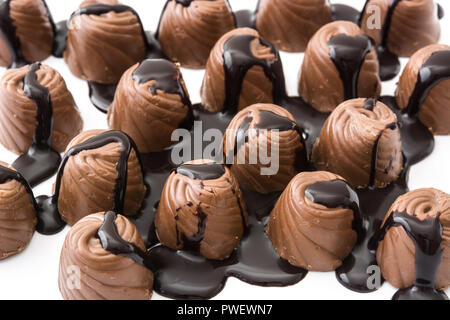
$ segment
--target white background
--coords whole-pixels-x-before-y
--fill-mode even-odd
[[[0,262],[0,299],[61,299],[57,284],[59,257],[64,238],[69,228],[67,226],[64,231],[54,236],[44,236],[36,233],[27,249],[17,255]],[[294,286],[282,288],[266,288],[249,285],[233,278],[229,279],[222,293],[216,297],[220,299],[390,299],[396,290],[386,282],[379,291],[368,294],[361,294],[347,290],[336,281],[334,272],[328,273],[318,273],[310,272],[303,281]],[[448,164],[450,157],[450,137],[436,137],[436,147],[434,153],[424,161],[412,168],[409,185],[411,190],[426,187],[434,187],[450,193],[450,169]],[[44,61],[61,73],[74,97],[84,120],[84,129],[107,128],[106,117],[92,106],[88,98],[87,84],[72,75],[62,59],[51,58]],[[165,0],[123,0],[122,2],[133,7],[140,15],[146,30],[155,31]],[[289,95],[297,95],[297,76],[304,54],[295,54],[281,53]],[[56,22],[68,18],[80,2],[76,0],[46,0]],[[204,72],[183,69],[183,74],[193,103],[200,102],[199,90]],[[438,2],[444,7],[447,16],[441,21],[442,29],[441,43],[450,44],[450,1],[439,0]],[[254,9],[258,0],[229,0],[234,10],[247,9]],[[54,178],[34,189],[35,195],[50,194]],[[11,163],[18,157],[0,146],[0,160]],[[383,95],[393,95],[398,78],[383,84]],[[332,3],[345,3],[361,10],[365,0],[332,1]],[[155,294],[154,299],[163,298]],[[5,70],[0,67],[0,75]],[[406,58],[401,65],[407,63]],[[450,288],[446,292],[450,296]]]

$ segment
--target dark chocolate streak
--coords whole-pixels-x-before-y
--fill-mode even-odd
[[[359,207],[359,199],[357,194],[344,180],[335,180],[331,181],[324,181],[318,182],[307,187],[305,191],[306,197],[315,203],[320,204],[328,208],[340,208],[340,207],[352,210],[354,216],[353,227],[356,232],[360,235],[362,231],[362,219]]]
[[[140,163],[140,159],[137,148],[133,141],[124,133],[119,131],[107,131],[96,136],[68,150],[65,155],[58,170],[53,197],[39,197],[37,200],[40,207],[39,215],[44,216],[47,221],[54,221],[42,230],[38,230],[40,233],[51,234],[58,232],[64,226],[64,222],[60,219],[60,215],[58,209],[58,202],[61,184],[61,180],[64,173],[65,166],[70,157],[74,156],[83,151],[97,149],[111,143],[118,143],[121,149],[120,157],[116,165],[117,174],[117,178],[114,191],[114,200],[112,210],[116,212],[123,212],[126,190],[128,171],[128,159],[132,150],[134,150]]]
[[[218,179],[225,174],[225,170],[223,165],[215,163],[207,163],[205,164],[183,164],[179,166],[176,170],[177,173],[188,177],[195,180],[213,180]]]
[[[12,165],[16,169],[18,169],[32,187],[46,180],[55,174],[61,160],[59,153],[52,149],[51,145],[53,124],[53,110],[49,90],[38,82],[37,71],[40,69],[41,63],[35,63],[29,66],[30,71],[25,76],[23,90],[29,99],[33,100],[36,105],[36,128],[32,144],[27,152],[19,157]]]
[[[98,229],[97,236],[100,240],[103,249],[113,254],[118,255],[129,258],[139,264],[143,266],[147,266],[148,260],[148,256],[145,251],[142,250],[135,245],[126,241],[119,235],[115,222],[117,215],[114,211],[107,211],[104,216],[104,220],[100,228]]]
[[[4,184],[10,180],[14,180],[18,182],[23,185],[26,191],[29,195],[32,203],[35,209],[37,209],[37,206],[35,198],[31,187],[25,178],[18,172],[8,168],[1,165],[0,166],[0,184]]]
[[[405,111],[411,116],[415,116],[419,111],[421,106],[427,97],[431,89],[432,89],[442,81],[445,80],[450,79],[450,50],[435,51],[422,66],[418,73],[418,78],[414,89],[411,95]]]
[[[369,53],[372,47],[371,41],[367,36],[361,35],[353,37],[343,34],[338,34],[329,40],[328,44],[330,56],[339,72],[340,77],[344,88],[344,101],[358,97],[358,85],[359,75],[367,54]]]
[[[273,91],[272,93],[274,101],[278,100],[286,95],[283,70],[282,71],[281,60],[278,52],[271,43],[251,35],[244,35],[233,36],[223,45],[224,72],[225,74],[225,99],[223,107],[224,112],[233,114],[237,112],[243,81],[248,70],[254,66],[258,66],[262,67],[266,76],[273,83]],[[254,57],[252,53],[251,44],[255,40],[260,41],[261,45],[271,48],[271,52],[275,55],[275,59],[271,61]]]
[[[435,289],[435,282],[439,266],[440,266],[443,252],[442,247],[442,236],[443,228],[440,222],[438,214],[435,218],[427,218],[422,221],[416,217],[405,212],[393,212],[380,230],[373,238],[376,243],[383,240],[387,232],[393,227],[402,227],[415,244],[415,281],[412,287],[398,290],[392,299],[395,300],[449,300],[444,292]]]

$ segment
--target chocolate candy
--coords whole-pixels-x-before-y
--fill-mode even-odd
[[[286,259],[293,265],[313,271],[332,271],[341,265],[343,260],[351,251],[357,240],[357,233],[354,227],[355,222],[359,221],[358,196],[340,176],[323,171],[304,172],[294,177],[282,194],[271,213],[269,222],[267,226],[267,233],[275,248],[282,258]]]
[[[341,103],[346,100],[361,97],[378,97],[381,91],[381,84],[378,72],[379,66],[376,52],[370,39],[362,33],[358,26],[350,22],[338,21],[323,26],[312,38],[307,47],[300,74],[299,91],[300,96],[320,112],[331,112]]]
[[[70,69],[75,76],[90,81],[107,84],[117,83],[124,72],[133,65],[145,58],[148,46],[146,36],[139,17],[135,11],[130,7],[122,5],[111,5],[100,3],[95,3],[81,8],[74,12],[70,18],[66,49],[64,53],[64,58]]]
[[[171,174],[165,184],[155,218],[155,223],[157,235],[162,244],[174,250],[184,249],[197,251],[203,256],[209,259],[222,260],[228,257],[240,242],[247,225],[247,212],[238,183],[228,168],[208,160],[196,160],[182,165]]]
[[[398,178],[403,168],[402,144],[396,115],[384,104],[373,99],[353,99],[343,103],[334,110],[325,123],[313,149],[312,159],[316,167],[320,170],[326,170],[341,175],[354,187],[358,188],[373,187],[384,187]]]
[[[61,252],[58,283],[60,291],[64,299],[69,300],[148,300],[152,297],[153,279],[153,272],[129,258],[117,255],[105,249],[98,230],[107,222],[105,213],[96,213],[83,218],[74,225],[67,235]],[[145,245],[136,228],[129,220],[122,215],[118,215],[111,223],[115,225],[118,235],[125,241],[135,246],[145,252]]]
[[[261,193],[268,193],[283,190],[289,182],[306,164],[306,153],[302,129],[296,122],[293,116],[285,109],[275,105],[267,104],[255,104],[244,109],[237,114],[230,123],[226,131],[224,139],[224,146],[226,162],[231,165],[231,170],[238,180],[241,187]],[[267,154],[262,153],[263,148],[266,148]],[[263,157],[270,156],[271,162]],[[271,168],[278,169],[273,172],[269,172]]]
[[[204,68],[212,48],[222,35],[235,28],[235,21],[233,13],[227,0],[216,0],[212,1],[196,0],[185,1],[175,0],[168,0],[162,13],[157,32],[157,37],[165,54],[173,61],[179,62],[183,67],[194,68]]]
[[[303,52],[311,38],[318,29],[332,20],[332,11],[328,1],[324,0],[260,0],[257,9],[255,17],[255,25],[262,37],[275,45],[277,49],[290,52]]]
[[[136,143],[140,152],[146,153],[151,152],[159,152],[172,144],[171,139],[172,132],[188,119],[191,113],[191,104],[183,78],[178,66],[166,60],[160,59],[150,59],[132,67],[125,72],[118,86],[113,103],[108,114],[108,122],[111,129],[121,130],[129,135]]]
[[[398,106],[411,116],[418,116],[419,120],[436,135],[446,135],[450,134],[450,108],[448,107],[450,102],[450,46],[437,44],[425,47],[416,52],[411,58],[405,68],[401,76],[396,93],[396,99]]]
[[[19,173],[5,163],[0,161],[0,254],[0,260],[16,254],[24,250],[31,240],[34,233],[37,221],[36,214],[36,208],[32,191],[28,184]]]
[[[380,233],[377,240],[381,240],[377,252],[377,260],[384,278],[395,287],[404,289],[397,292],[393,299],[441,299],[446,296],[433,289],[444,289],[450,285],[450,240],[448,236],[450,229],[450,195],[435,189],[419,189],[400,196],[393,204],[387,213]]]

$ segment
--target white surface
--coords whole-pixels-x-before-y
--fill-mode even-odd
[[[57,284],[59,257],[64,238],[69,228],[67,226],[64,231],[54,236],[44,236],[36,233],[27,249],[19,254],[0,262],[0,299],[61,299]],[[387,283],[378,291],[368,294],[360,294],[346,289],[337,282],[334,272],[326,273],[310,272],[303,281],[294,286],[282,288],[265,288],[249,285],[231,277],[222,293],[217,296],[218,299],[383,299],[390,299],[396,290]],[[411,169],[409,186],[411,190],[426,187],[436,187],[450,194],[450,169],[448,164],[450,157],[450,137],[436,137],[436,148],[432,155]],[[84,122],[84,129],[107,128],[106,117],[92,106],[88,98],[87,84],[72,75],[62,59],[51,58],[44,61],[61,73],[74,97],[81,112]],[[146,30],[156,29],[165,0],[123,0],[122,2],[135,8],[140,15]],[[297,95],[297,76],[302,60],[303,54],[295,54],[281,53],[289,95]],[[76,0],[47,0],[55,21],[67,19],[80,3]],[[200,102],[199,91],[204,71],[182,70],[193,103]],[[441,21],[443,33],[441,43],[450,44],[450,33],[445,32],[450,29],[450,1],[439,1],[444,8],[447,16]],[[253,9],[257,0],[229,0],[234,10]],[[35,195],[50,194],[54,178],[34,189]],[[15,155],[0,146],[0,160],[11,163],[16,159]],[[398,78],[383,84],[383,94],[393,94]],[[332,1],[332,3],[345,3],[361,9],[365,1],[361,0]],[[155,294],[154,299],[163,298]],[[5,69],[0,69],[2,75]],[[450,289],[446,292],[450,296]]]

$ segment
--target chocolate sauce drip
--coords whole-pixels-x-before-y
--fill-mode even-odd
[[[42,196],[39,201],[41,204],[40,215],[45,216],[43,219],[54,220],[52,217],[59,215],[58,208],[58,202],[61,184],[61,180],[64,173],[65,166],[70,157],[78,154],[83,151],[97,149],[111,143],[118,143],[121,149],[120,156],[116,165],[117,174],[117,178],[114,190],[114,200],[112,210],[116,212],[123,212],[126,192],[128,169],[128,159],[132,150],[134,150],[140,163],[140,159],[137,148],[133,141],[124,133],[119,131],[107,131],[96,136],[68,150],[65,155],[58,170],[54,191],[54,195],[51,197]],[[52,234],[55,230],[37,230],[45,234]],[[60,226],[51,226],[55,228]]]
[[[397,6],[401,0],[391,0],[384,22],[382,29],[381,40],[381,44],[377,48],[378,59],[380,64],[380,77],[382,81],[392,80],[400,71],[400,62],[398,56],[390,52],[387,48],[387,44],[389,33],[391,27],[392,19],[394,12]],[[361,27],[363,18],[370,0],[367,0],[361,13],[359,20],[359,24]]]
[[[179,69],[170,61],[163,59],[146,59],[135,69],[132,76],[133,80],[141,84],[154,80],[155,81],[154,85],[149,88],[153,95],[157,95],[157,90],[161,90],[167,93],[178,94],[181,98],[184,105],[191,106],[190,99],[181,82],[181,75]]]
[[[204,164],[183,164],[179,166],[176,170],[177,173],[188,177],[195,180],[213,180],[218,179],[225,174],[225,170],[223,165],[215,163],[206,163]]]
[[[41,63],[35,63],[29,66],[30,71],[26,75],[24,79],[24,85],[23,89],[28,98],[34,101],[36,105],[37,114],[36,119],[36,128],[32,144],[28,151],[17,159],[12,165],[16,169],[18,169],[32,187],[44,181],[55,174],[61,160],[59,153],[52,149],[51,144],[53,124],[53,112],[49,90],[38,82],[37,71],[40,69]]]
[[[100,228],[98,229],[97,236],[100,240],[103,249],[115,255],[119,255],[131,259],[135,262],[143,266],[147,266],[148,260],[147,262],[148,256],[145,252],[135,245],[124,240],[120,235],[117,229],[115,222],[117,215],[114,211],[110,211],[105,213],[103,222]]]
[[[349,21],[358,24],[360,17],[361,13],[357,10],[350,6],[342,4],[332,4],[330,5],[331,9],[332,21]]]
[[[0,166],[0,184],[4,184],[10,180],[14,180],[18,182],[23,185],[26,191],[29,195],[32,203],[35,209],[37,209],[37,205],[31,187],[25,178],[18,172],[8,168],[1,165]]]
[[[427,218],[421,222],[417,217],[404,212],[393,212],[378,233],[374,237],[377,243],[383,240],[387,232],[393,227],[402,227],[415,244],[415,282],[410,288],[401,289],[393,296],[393,300],[449,300],[444,292],[435,289],[435,282],[439,266],[440,266],[443,252],[442,247],[442,236],[443,228],[439,219],[439,214],[433,218]]]
[[[223,52],[225,79],[225,99],[223,108],[224,112],[233,114],[237,112],[243,82],[247,71],[254,66],[258,66],[262,67],[267,78],[272,82],[273,88],[273,101],[278,100],[286,95],[284,76],[280,57],[278,52],[271,43],[251,35],[237,35],[229,39],[224,45]],[[259,41],[261,45],[271,48],[271,52],[275,55],[275,59],[271,61],[264,59],[260,59],[253,56],[252,52],[251,43],[255,40]]]
[[[12,62],[9,68],[19,68],[25,65],[30,64],[23,55],[21,43],[16,33],[16,29],[13,23],[12,19],[10,15],[10,6],[11,0],[4,0],[0,5],[0,34],[7,46],[10,52],[12,58]]]
[[[417,116],[421,106],[432,89],[442,81],[450,79],[450,50],[435,51],[423,65],[418,72],[418,78],[414,89],[409,99],[406,111],[409,116]]]
[[[377,100],[373,98],[368,98],[367,100],[366,98],[364,105],[364,109],[371,111],[373,111],[374,107],[376,106]]]
[[[372,47],[371,41],[367,36],[361,35],[353,37],[344,34],[340,34],[333,37],[329,40],[328,45],[330,52],[330,56],[339,72],[344,89],[344,101],[358,97],[358,83],[359,75],[367,54],[369,53]]]
[[[236,156],[241,148],[248,142],[248,138],[250,126],[253,120],[253,117],[245,117],[241,124],[237,131],[236,136],[236,140],[235,145],[233,150],[234,156]],[[226,158],[232,159],[231,155],[228,155],[230,156]],[[228,161],[227,161],[227,163],[232,163]]]
[[[344,208],[353,210],[354,219],[353,226],[356,232],[360,235],[362,228],[362,219],[359,207],[359,199],[357,194],[344,180],[335,180],[331,181],[324,181],[318,182],[307,187],[305,191],[305,196],[313,202],[324,206],[328,208]]]

